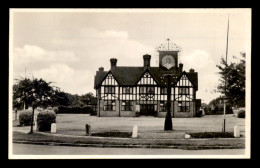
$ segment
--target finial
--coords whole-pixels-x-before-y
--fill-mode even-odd
[[[169,49],[169,43],[170,39],[168,38],[167,37],[168,45],[168,51]]]

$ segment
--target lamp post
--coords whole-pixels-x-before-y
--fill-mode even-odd
[[[166,106],[167,110],[166,108],[167,111],[165,120],[164,129],[165,130],[172,130],[172,123],[171,110],[170,112],[171,106],[171,75],[166,75],[167,79],[167,101]]]

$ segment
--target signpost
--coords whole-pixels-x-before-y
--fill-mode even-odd
[[[159,48],[158,50],[159,54],[159,70],[160,72],[166,80],[168,82],[164,83],[167,84],[167,98],[166,109],[167,111],[165,119],[164,130],[173,130],[172,125],[171,106],[171,88],[172,82],[171,80],[174,75],[177,71],[178,59],[178,52],[182,51],[181,50],[181,48],[175,44],[173,43],[174,44],[170,46],[170,39],[167,39],[168,43],[167,46],[162,44]]]

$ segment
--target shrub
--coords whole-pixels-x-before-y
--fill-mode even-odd
[[[91,107],[86,106],[80,107],[82,106],[59,106],[58,109],[58,113],[61,114],[89,114],[93,113],[93,111]]]
[[[51,129],[51,125],[52,123],[56,123],[56,115],[54,111],[46,110],[44,111],[43,111],[38,114],[37,121],[38,127],[40,132],[41,131],[50,131]]]
[[[245,110],[239,110],[237,116],[239,118],[245,118]]]
[[[54,107],[53,110],[56,114],[60,111],[59,110],[58,107]]]
[[[31,123],[32,111],[30,110],[25,110],[21,112],[20,113],[19,118],[19,122],[21,126],[26,126],[31,125]]]

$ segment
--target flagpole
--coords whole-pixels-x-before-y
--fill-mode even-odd
[[[224,117],[223,121],[224,119],[223,124],[223,132],[225,132],[225,127],[226,123],[225,122],[226,108],[226,80],[227,76],[225,76],[225,80],[224,95],[225,93],[224,98]],[[228,44],[229,30],[229,15],[228,13],[228,18],[227,33],[227,37],[226,52],[226,62],[227,64],[228,50]]]

